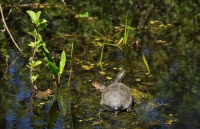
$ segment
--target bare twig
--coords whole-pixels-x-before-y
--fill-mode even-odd
[[[22,51],[17,44],[11,34],[7,26],[4,18],[3,11],[0,3],[0,10],[2,18],[3,23],[4,23],[5,28],[10,36],[10,37],[17,48],[20,52],[20,53],[24,53]]]
[[[68,88],[70,86],[70,82],[72,75],[72,68],[68,71],[70,71],[70,75],[68,81]]]
[[[5,80],[6,74],[7,74],[9,69],[17,59],[20,55],[18,55],[18,56],[14,58],[14,59],[9,66],[8,62],[8,58],[9,57],[5,56],[6,60],[5,58],[6,62],[5,67],[6,65],[5,71],[3,76],[0,80],[1,82],[4,78]]]

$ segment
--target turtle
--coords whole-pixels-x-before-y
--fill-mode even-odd
[[[116,116],[116,113],[117,115],[119,111],[127,110],[127,112],[130,112],[132,107],[133,101],[133,99],[131,91],[129,87],[122,83],[122,79],[124,78],[126,74],[126,71],[127,70],[123,69],[117,75],[115,79],[115,82],[111,84],[107,87],[102,84],[95,82],[91,84],[95,87],[95,88],[100,90],[101,92],[102,90],[100,104],[100,109],[103,111],[114,111]]]

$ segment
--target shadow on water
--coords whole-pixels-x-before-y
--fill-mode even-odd
[[[200,61],[199,44],[200,40],[199,33],[199,2],[186,0],[187,1],[168,2],[156,1],[150,2],[146,0],[140,1],[90,1],[86,2],[80,1],[73,1],[64,7],[63,3],[54,5],[34,4],[25,1],[15,6],[9,3],[2,3],[7,24],[14,38],[21,49],[23,49],[24,54],[18,55],[16,49],[7,33],[0,33],[1,46],[0,53],[0,77],[4,77],[0,84],[0,101],[2,106],[0,108],[0,128],[97,128],[130,128],[145,129],[150,128],[154,129],[183,128],[200,128],[200,101],[200,90],[199,81]],[[60,89],[66,106],[66,115],[63,116],[59,103],[56,99],[56,91],[53,92],[53,96],[43,100],[34,100],[34,104],[30,102],[33,88],[29,79],[29,70],[27,66],[28,60],[31,54],[31,49],[26,45],[32,40],[28,32],[34,28],[30,24],[30,20],[25,12],[27,10],[42,10],[42,17],[46,18],[48,22],[48,28],[41,32],[48,48],[57,61],[60,56],[56,54],[64,50],[67,52],[67,65],[65,68],[64,75],[61,79],[61,85]],[[99,112],[99,106],[101,93],[93,88],[91,84],[96,81],[107,86],[114,82],[114,79],[121,68],[127,69],[127,75],[122,82],[131,88],[135,103],[131,113],[121,112],[116,116],[111,112]],[[134,12],[132,22],[130,26],[130,33],[128,41],[128,51],[125,59],[123,44],[119,47],[106,44],[117,44],[122,39],[124,32],[124,27],[127,11],[130,15]],[[40,75],[37,84],[42,91],[52,87],[52,80],[46,64],[36,69]],[[68,84],[70,65],[69,58],[72,40],[76,42],[75,53],[71,83],[68,88]],[[104,50],[102,63],[104,70],[100,69],[99,63],[102,43],[106,43]],[[150,74],[146,74],[147,70],[142,59],[142,54],[144,54],[148,62],[151,72]],[[42,60],[41,54],[36,56]],[[140,43],[135,46],[135,42]],[[8,12],[12,9],[11,13]]]

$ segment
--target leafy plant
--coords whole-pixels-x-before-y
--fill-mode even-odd
[[[105,46],[105,45],[110,46],[114,46],[120,48],[122,50],[123,50],[121,46],[122,46],[122,44],[124,45],[124,49],[126,50],[127,43],[129,36],[130,30],[132,30],[132,28],[130,26],[133,18],[133,14],[130,18],[129,20],[128,16],[128,12],[127,14],[124,28],[124,31],[123,38],[122,38],[116,42],[115,43],[114,38],[120,34],[122,32],[120,31],[114,34],[114,36],[107,36],[106,34],[104,35],[99,32],[95,30],[94,32],[96,32],[100,37],[95,39],[95,42],[89,42],[87,43],[92,43],[100,46],[101,48],[101,52],[100,57],[99,64],[102,70],[103,68],[102,63],[104,50]],[[127,55],[126,52],[128,51],[125,51],[125,57]],[[100,39],[100,41],[96,41],[98,40]]]
[[[124,43],[125,47],[126,47],[128,39],[130,28],[131,30],[130,26],[132,21],[133,15],[129,20],[128,17],[128,12],[127,14],[125,24],[124,28],[125,26],[124,31],[124,41],[123,39]]]
[[[123,38],[121,38],[118,42],[114,42],[114,38],[122,32],[120,31],[115,34],[114,35],[114,36],[107,37],[106,33],[105,36],[99,32],[95,30],[94,32],[98,34],[100,37],[96,38],[95,41],[96,42],[88,42],[86,43],[90,43],[98,45],[101,47],[101,52],[100,57],[99,64],[102,70],[103,68],[102,63],[104,50],[105,46],[113,46],[117,47],[122,50],[121,44],[123,40]]]
[[[56,85],[58,89],[60,85],[60,78],[64,70],[64,69],[66,62],[66,56],[65,51],[62,52],[60,62],[58,67],[50,54],[48,48],[47,50],[46,44],[43,40],[41,34],[40,36],[40,31],[41,31],[46,28],[47,24],[47,20],[45,19],[40,19],[41,11],[36,12],[36,13],[30,10],[26,11],[29,15],[33,24],[36,26],[32,32],[30,32],[28,33],[34,37],[34,41],[29,43],[28,45],[32,48],[33,52],[31,57],[30,57],[28,66],[30,70],[30,77],[32,84],[34,87],[35,92],[38,92],[38,89],[36,85],[36,81],[39,76],[39,74],[37,74],[37,71],[33,72],[34,69],[41,64],[42,64],[42,61],[36,59],[36,53],[41,52],[43,53],[45,59],[48,66],[48,68],[52,74],[58,78],[56,82]],[[61,108],[62,110],[62,111],[65,116],[66,111],[63,111],[64,108],[62,108],[63,107],[65,107],[64,103],[63,102],[62,103],[63,99],[60,100],[61,104]],[[59,99],[61,98],[63,97],[59,97]]]

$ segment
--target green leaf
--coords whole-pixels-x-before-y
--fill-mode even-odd
[[[47,24],[45,23],[41,23],[43,24],[39,24],[40,31],[41,30],[42,30],[46,28],[47,26]]]
[[[38,41],[36,42],[35,43],[35,48],[37,48],[37,50],[35,51],[39,52],[42,50],[38,48],[41,48],[39,47],[43,45],[44,41]]]
[[[33,32],[29,32],[27,33],[33,36],[36,37],[38,34],[36,29],[35,28]]]
[[[33,48],[35,48],[35,43],[33,42],[31,42],[27,45]]]
[[[52,73],[52,74],[57,75],[58,75],[59,71],[59,69],[56,65],[56,64],[50,61],[48,61],[48,67]]]
[[[41,35],[39,33],[38,35],[38,41],[43,41],[44,42]]]
[[[45,19],[39,19],[39,29],[42,30],[47,27],[47,20]]]
[[[29,62],[29,66],[33,67],[35,66],[33,66],[35,62],[32,57],[28,60],[31,60]]]
[[[43,63],[40,61],[36,61],[35,63],[34,61],[34,66],[33,67],[37,66]]]
[[[27,33],[33,36],[36,36],[31,32],[29,32]]]
[[[39,22],[39,24],[47,23],[47,20],[45,19],[40,19]]]
[[[60,65],[59,69],[60,67],[59,74],[60,76],[63,72],[66,62],[66,55],[64,49],[61,55]]]
[[[40,41],[39,44],[39,46],[41,46],[46,43],[44,41]]]
[[[29,15],[31,17],[32,23],[36,24],[36,16],[35,12],[31,11],[32,10],[27,10],[29,11],[26,11]]]
[[[38,34],[37,30],[35,28],[32,33],[33,33],[34,36],[37,36]]]
[[[143,53],[142,59],[143,57],[143,61],[148,71],[148,74],[150,74],[150,69],[147,61],[144,54]]]
[[[32,66],[29,65],[25,65],[29,68]]]
[[[32,42],[27,45],[30,46],[35,49],[35,48],[39,48],[41,46],[39,41],[35,42]]]
[[[79,17],[84,18],[84,17],[88,17],[90,15],[88,14],[90,13],[86,12],[82,14],[79,14]]]
[[[44,50],[42,50],[49,54],[49,52],[47,48],[46,47],[46,43],[42,42],[44,43],[42,45]]]
[[[31,80],[36,81],[38,77],[39,74],[35,75],[33,75],[31,79]]]
[[[38,11],[36,14],[36,19],[38,22],[41,14],[41,11]]]
[[[46,62],[51,61],[49,62],[54,62],[54,61],[49,52],[47,48],[46,49],[46,44],[44,42],[42,45],[42,51],[44,55],[46,60],[48,61]]]

